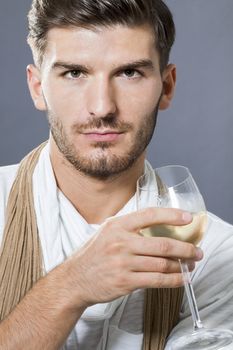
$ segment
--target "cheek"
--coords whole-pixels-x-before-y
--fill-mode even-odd
[[[147,116],[152,114],[159,102],[162,90],[162,84],[156,87],[151,87],[147,89],[143,89],[139,94],[139,92],[135,93],[127,93],[122,96],[121,102],[120,107],[121,105],[121,113],[124,117],[128,119],[130,118],[132,123],[137,121],[139,122]]]
[[[79,98],[75,92],[55,84],[45,85],[43,89],[44,95],[49,113],[50,113],[55,117],[60,119],[64,125],[70,125],[74,124],[78,122],[82,122],[85,120],[84,116],[82,103],[82,99]]]

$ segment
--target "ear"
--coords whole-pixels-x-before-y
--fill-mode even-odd
[[[160,110],[164,110],[168,108],[169,107],[171,102],[174,95],[176,80],[176,66],[172,64],[169,64],[165,69],[163,73],[162,74],[163,87],[163,91],[160,102],[159,107]]]
[[[27,66],[27,81],[31,96],[35,106],[37,109],[43,111],[47,110],[46,105],[42,91],[41,82],[41,75],[39,69],[34,65],[32,64]]]

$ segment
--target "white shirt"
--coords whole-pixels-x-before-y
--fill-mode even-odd
[[[55,266],[63,261],[73,252],[83,245],[98,229],[98,225],[88,225],[64,195],[56,188],[55,181],[49,158],[48,146],[46,146],[41,155],[33,177],[35,204],[39,232],[46,271],[48,272]],[[233,227],[215,216],[209,213],[208,227],[201,246],[205,253],[204,259],[198,263],[192,276],[195,293],[202,320],[206,328],[227,328],[233,330]],[[128,296],[118,299],[112,303],[98,304],[86,310],[69,337],[63,349],[67,350],[77,349],[82,350],[141,350],[143,339],[143,311],[144,293],[141,289]],[[18,166],[0,167],[0,240],[3,232],[5,211],[7,200],[11,186],[15,177]],[[169,350],[172,338],[178,334],[183,334],[192,330],[192,322],[186,296],[184,298],[180,314],[180,321],[171,334],[165,349]],[[133,197],[117,215],[120,215],[135,209]],[[49,228],[53,227],[53,234],[48,236]],[[40,186],[41,176],[47,180]]]

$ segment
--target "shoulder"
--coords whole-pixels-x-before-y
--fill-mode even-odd
[[[7,194],[9,191],[12,185],[16,175],[18,168],[19,165],[17,163],[16,165],[12,165],[0,167],[0,196],[4,195],[2,194]]]
[[[9,194],[17,172],[19,164],[16,165],[12,165],[8,166],[0,167],[0,240],[1,238],[4,225],[5,211]]]
[[[0,178],[3,178],[9,176],[14,176],[15,172],[16,173],[19,166],[19,164],[12,164],[14,165],[0,166]]]

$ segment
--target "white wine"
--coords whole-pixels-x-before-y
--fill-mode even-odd
[[[192,243],[196,245],[202,238],[206,227],[207,216],[205,211],[201,211],[197,213],[193,213],[193,221],[189,224],[181,226],[165,225],[157,225],[150,227],[144,229],[140,231],[143,236],[152,237],[167,237],[175,239]]]

